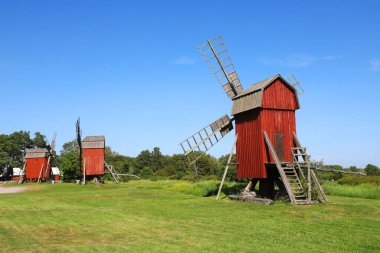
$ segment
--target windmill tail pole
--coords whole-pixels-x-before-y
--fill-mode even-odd
[[[317,167],[313,169],[315,169],[315,170],[323,172],[333,172],[345,174],[350,174],[362,176],[367,176],[367,174],[360,172],[352,172],[340,170],[330,169],[325,169]]]

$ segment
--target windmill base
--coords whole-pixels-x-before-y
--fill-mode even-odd
[[[96,184],[102,184],[104,183],[101,179],[99,175],[86,175],[86,182],[88,182]]]
[[[251,190],[254,190],[258,182],[259,184],[259,188],[257,192],[258,196],[265,198],[271,199],[273,200],[280,196],[280,200],[281,199],[283,195],[287,195],[285,186],[284,185],[280,178],[280,176],[274,164],[266,164],[267,178],[255,178],[251,179],[252,184],[251,185]],[[275,185],[277,185],[278,189],[279,190],[275,190]]]
[[[229,195],[229,199],[232,200],[242,201],[247,202],[251,202],[268,205],[273,205],[274,203],[274,201],[270,199],[261,198],[253,197],[255,196],[243,195]]]

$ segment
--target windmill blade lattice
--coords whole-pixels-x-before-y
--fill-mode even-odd
[[[303,94],[304,92],[304,91],[300,83],[292,73],[286,77],[286,79],[289,83],[290,84],[294,87],[297,92],[297,94]]]
[[[209,40],[204,44],[198,47],[198,49],[211,70],[226,93],[229,98],[232,98],[241,93],[243,90],[242,86],[236,72],[230,56],[229,55],[221,36],[219,36],[211,40]]]
[[[182,142],[180,144],[185,155],[188,159],[191,166],[207,151],[211,148],[218,142],[233,129],[232,120],[227,116],[229,115],[224,115],[224,116],[215,121],[203,128],[199,131]]]

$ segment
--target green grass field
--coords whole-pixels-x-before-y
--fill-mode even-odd
[[[214,186],[195,187],[189,183],[174,181],[132,181],[121,185],[109,183],[104,185],[42,184],[30,186],[36,190],[13,194],[0,195],[0,251],[5,252],[183,252],[372,252],[380,252],[380,200],[348,197],[329,196],[330,203],[308,206],[292,206],[286,203],[278,202],[271,206],[231,201],[224,199],[216,202],[214,197],[200,197],[206,192],[212,191]]]

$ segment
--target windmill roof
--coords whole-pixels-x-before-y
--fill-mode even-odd
[[[101,148],[105,148],[105,137],[103,136],[87,136],[82,142],[82,148],[86,149]]]
[[[31,149],[28,149],[26,152],[25,158],[34,158],[47,157],[49,152],[46,148],[35,148]]]
[[[285,80],[279,73],[273,76],[256,83],[252,85],[238,95],[233,98],[233,102],[232,115],[234,115],[246,111],[257,108],[262,106],[263,94],[264,89],[270,85],[276,80],[279,79],[293,91],[297,94],[296,89]],[[298,103],[298,99],[297,97],[297,105]]]
[[[101,141],[105,141],[105,137],[103,136],[88,136],[84,138],[82,142],[86,142]]]

